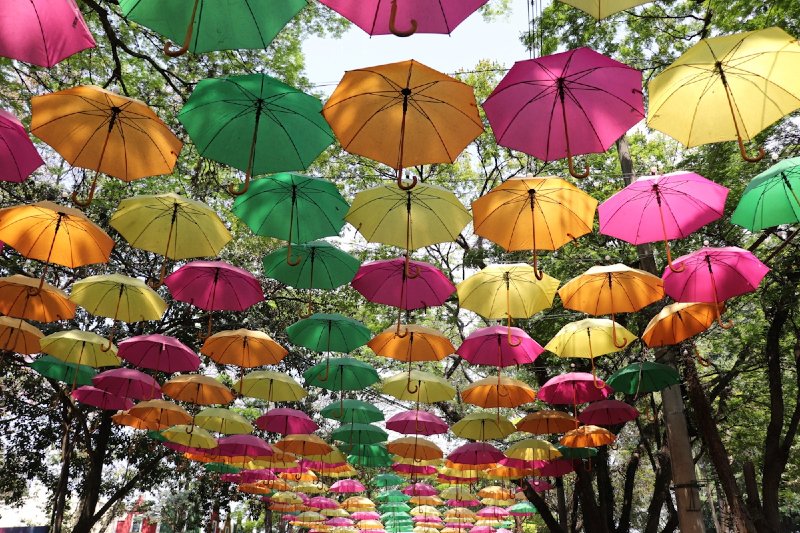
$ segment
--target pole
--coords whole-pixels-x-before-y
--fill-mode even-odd
[[[681,391],[679,385],[673,385],[661,391],[673,481],[676,497],[676,505],[681,533],[705,533],[699,498],[699,485],[697,481]],[[622,171],[626,186],[633,181],[633,165],[627,140],[625,136],[616,142]],[[640,268],[653,274],[659,276],[651,248],[648,244],[637,246],[640,262]],[[661,363],[675,367],[675,349],[661,349],[656,351],[656,359]]]

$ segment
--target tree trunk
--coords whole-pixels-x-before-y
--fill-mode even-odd
[[[661,511],[669,495],[669,482],[672,476],[671,465],[668,446],[665,446],[655,454],[655,461],[657,465],[656,474],[653,490],[653,496],[648,507],[647,519],[643,533],[657,533],[661,517]]]
[[[111,433],[112,422],[110,412],[103,410],[101,422],[94,440],[94,445],[92,449],[87,451],[89,455],[89,464],[88,471],[85,476],[80,497],[80,502],[77,522],[71,533],[90,533],[92,527],[96,521],[95,512],[100,494],[102,479],[102,474],[107,454],[108,443]]]
[[[559,522],[562,528],[566,530],[568,526],[568,519],[564,486],[563,479],[562,477],[557,477],[555,482],[556,488],[558,510],[557,508]]]
[[[546,502],[531,486],[525,479],[520,480],[515,481],[522,489],[527,499],[536,507],[540,517],[542,518],[551,533],[566,533],[554,516]]]
[[[598,449],[598,454],[594,461],[596,473],[599,507],[600,513],[608,531],[615,531],[614,517],[615,511],[615,500],[613,487],[608,466],[609,457],[608,446],[603,446]]]
[[[636,475],[640,462],[640,456],[641,444],[631,456],[625,471],[625,476],[623,488],[623,500],[621,509],[619,515],[619,520],[616,529],[617,533],[627,533],[630,529],[630,522],[633,503],[633,496],[635,485]]]
[[[594,493],[591,474],[585,470],[581,465],[575,470],[577,477],[575,490],[579,491],[585,533],[610,533],[601,513]]]
[[[69,411],[66,407],[62,407],[62,424],[63,430],[61,456],[61,470],[58,484],[54,493],[54,503],[50,531],[52,533],[61,533],[68,489],[69,473],[72,449],[70,435],[72,417]]]

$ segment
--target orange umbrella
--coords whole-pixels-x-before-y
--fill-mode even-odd
[[[677,344],[706,330],[716,321],[716,317],[724,311],[721,303],[719,309],[715,309],[715,303],[686,303],[678,302],[666,306],[655,316],[650,321],[641,337],[644,342],[650,347],[657,347]]]
[[[273,488],[269,486],[260,484],[260,483],[243,483],[238,485],[239,491],[250,494],[264,495],[268,495],[273,492]]]
[[[325,455],[334,449],[319,437],[315,435],[311,434],[304,435],[300,434],[288,435],[274,444],[281,450],[301,456]]]
[[[589,425],[585,425],[572,430],[566,433],[559,441],[562,445],[573,448],[583,448],[596,447],[611,444],[616,440],[616,436],[608,430],[599,426]]]
[[[573,429],[579,426],[579,421],[574,417],[566,412],[550,410],[544,410],[530,413],[516,423],[517,430],[537,435],[564,433]]]
[[[498,375],[497,377],[490,377],[482,379],[471,384],[461,392],[461,398],[464,402],[484,408],[515,407],[535,401],[536,393],[532,388],[522,381]]]
[[[6,350],[27,355],[39,353],[41,350],[39,340],[45,336],[40,330],[20,319],[4,316],[0,316],[0,350]]]
[[[146,423],[153,423],[157,424],[159,429],[163,429],[172,426],[189,424],[192,419],[191,415],[182,407],[172,402],[168,401],[155,399],[140,402],[126,412],[129,415],[139,419]]]
[[[408,392],[412,394],[418,392],[412,388],[411,379],[411,362],[438,361],[449,355],[455,353],[455,347],[445,335],[434,329],[412,324],[405,326],[403,334],[399,334],[399,328],[391,327],[372,338],[367,344],[377,355],[408,363],[409,376],[408,385]]]
[[[31,132],[58,151],[72,166],[96,170],[86,202],[77,200],[77,190],[72,195],[73,202],[84,207],[91,204],[99,173],[103,173],[127,182],[142,178],[171,173],[183,143],[171,132],[167,126],[144,102],[121,96],[96,86],[79,86],[47,95],[33,97],[31,101],[32,113]]]
[[[413,459],[417,461],[440,459],[443,457],[443,452],[435,443],[420,436],[412,436],[397,439],[388,443],[386,447],[389,452],[404,458]]]
[[[121,411],[111,416],[113,422],[122,426],[126,426],[142,430],[155,430],[164,429],[173,425],[171,424],[163,425],[163,426],[156,421],[147,421],[133,415],[126,411]]]
[[[199,351],[218,363],[238,366],[244,368],[250,368],[279,363],[287,354],[287,350],[274,341],[270,336],[263,332],[245,329],[220,331],[207,338]]]
[[[20,275],[13,275],[0,278],[0,313],[7,316],[26,319],[44,323],[74,318],[76,305],[68,299],[68,295],[56,287],[36,279]]]
[[[224,385],[212,377],[194,374],[178,375],[162,385],[162,391],[169,396],[177,400],[183,401],[200,405],[224,404],[228,404],[232,402],[234,398],[233,393]]]
[[[0,240],[11,246],[26,258],[39,260],[45,263],[40,280],[40,288],[44,282],[48,266],[52,263],[72,268],[91,264],[104,263],[108,261],[114,242],[102,229],[91,221],[79,210],[46,201],[42,201],[34,204],[13,206],[0,210]]]

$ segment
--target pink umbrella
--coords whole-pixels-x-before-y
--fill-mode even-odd
[[[336,482],[330,487],[329,491],[333,493],[345,494],[348,493],[356,493],[365,492],[366,490],[365,486],[357,480],[351,479],[344,479]]]
[[[503,508],[495,506],[491,506],[481,509],[477,514],[478,517],[503,519],[509,516],[509,511]]]
[[[325,521],[326,525],[334,527],[346,527],[354,525],[356,523],[351,519],[340,517],[336,517]]]
[[[306,501],[306,506],[313,509],[323,510],[330,509],[337,509],[341,507],[339,503],[327,497],[318,496],[311,498],[307,503]]]
[[[575,405],[604,399],[613,393],[612,389],[599,378],[595,386],[595,378],[591,373],[579,372],[572,372],[551,378],[539,389],[538,398],[552,405]]]
[[[665,175],[643,176],[612,196],[599,206],[600,233],[621,239],[632,244],[640,244],[661,241],[665,243],[668,264],[673,268],[670,246],[668,240],[684,238],[704,226],[720,218],[724,212],[728,189],[695,173],[687,172],[674,172]]]
[[[426,483],[414,483],[402,489],[402,493],[411,496],[433,496],[438,495],[438,490],[432,486]]]
[[[234,435],[218,439],[217,447],[209,452],[222,456],[268,457],[274,455],[274,452],[271,445],[262,439],[253,435]]]
[[[243,311],[255,304],[264,300],[264,295],[260,283],[252,273],[221,261],[193,261],[181,267],[165,278],[164,282],[168,287],[174,299],[188,303],[208,311]],[[209,314],[208,336],[211,334],[211,314]]]
[[[583,46],[570,51],[518,62],[511,69],[487,99],[483,106],[498,143],[503,146],[527,153],[545,161],[568,158],[570,173],[576,177],[586,177],[589,173],[588,165],[583,175],[575,173],[572,154],[603,153],[629,129],[644,118],[641,72]],[[539,124],[543,126],[532,128],[530,124]]]
[[[272,470],[268,469],[255,469],[253,470],[244,470],[240,472],[241,479],[245,482],[253,482],[265,480],[274,480],[279,478]]]
[[[412,434],[428,436],[438,434],[443,434],[447,432],[449,428],[446,422],[434,414],[425,411],[417,410],[409,410],[398,413],[389,418],[386,422],[386,428],[399,433],[408,435]]]
[[[237,473],[238,474],[222,474],[218,477],[221,481],[231,483],[239,483],[243,482],[241,475]]]
[[[333,9],[371,35],[381,35],[392,34],[403,37],[418,33],[448,34],[471,14],[489,0],[439,0],[435,2],[428,0],[404,0],[400,2],[396,0],[320,0],[321,3]],[[404,30],[398,28],[399,23],[403,25]]]
[[[462,445],[457,448],[446,457],[452,462],[470,465],[474,465],[491,464],[496,463],[506,457],[503,453],[495,447],[487,443],[481,442],[474,442]]]
[[[532,480],[528,482],[531,487],[537,492],[542,492],[553,489],[554,485],[546,481],[540,480]],[[513,510],[509,514],[514,515]]]
[[[194,372],[198,370],[200,365],[200,359],[198,355],[176,338],[157,334],[132,337],[118,343],[118,355],[123,359],[139,367],[168,373],[181,372]]]
[[[356,521],[375,520],[380,520],[380,514],[374,511],[358,511],[351,514],[351,519]]]
[[[610,399],[607,399],[589,404],[578,416],[579,421],[586,425],[596,425],[603,426],[621,424],[634,420],[640,415],[639,411],[634,407],[622,401]]]
[[[497,325],[478,329],[471,333],[457,349],[456,353],[472,364],[489,365],[501,368],[534,362],[539,355],[543,352],[544,348],[520,328]]]
[[[478,507],[482,505],[479,500],[447,500],[446,505],[450,507]]]
[[[529,469],[537,469],[546,464],[548,462],[544,460],[528,460],[512,458],[506,457],[499,461],[499,464],[506,467],[511,468],[522,470]]]
[[[49,68],[66,58],[82,50],[95,47],[96,44],[74,0],[4,0],[0,5],[0,55],[21,61]]]
[[[24,127],[17,117],[4,110],[0,110],[0,167],[3,171],[0,175],[0,181],[14,182],[18,183],[24,181],[34,171],[44,163],[29,137]],[[0,17],[0,26],[2,26],[2,17]],[[4,7],[0,7],[1,14]],[[0,34],[0,40],[4,36]]]
[[[97,388],[117,396],[125,397],[139,400],[162,399],[161,389],[157,381],[149,375],[134,369],[126,368],[115,368],[101,373],[92,378],[92,382]]]
[[[541,476],[550,477],[559,477],[575,471],[576,465],[576,461],[571,459],[556,459],[548,461],[539,468],[539,472]]]
[[[664,281],[664,289],[667,295],[680,302],[693,302],[716,303],[715,308],[719,311],[719,303],[736,296],[755,291],[763,278],[771,270],[749,251],[737,247],[705,248],[679,258],[673,263],[680,271],[666,270],[662,277]],[[725,330],[732,326],[731,322],[723,323],[717,311],[717,321]]]
[[[95,387],[86,385],[78,388],[72,391],[71,395],[76,401],[105,410],[127,410],[134,406],[134,402],[131,399],[115,395]]]
[[[436,467],[430,466],[424,466],[408,464],[393,464],[391,467],[393,471],[400,473],[416,475],[428,475],[435,474],[437,471]]]
[[[319,427],[308,415],[301,411],[295,409],[285,408],[276,408],[270,410],[255,420],[256,426],[263,430],[283,435],[302,434],[310,434],[317,430]]]

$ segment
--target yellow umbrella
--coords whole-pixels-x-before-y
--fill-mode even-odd
[[[585,12],[598,20],[603,19],[622,11],[650,2],[652,0],[559,0],[562,2],[572,6]]]
[[[754,31],[703,39],[689,49],[648,84],[649,101],[647,122],[651,128],[664,132],[688,147],[716,142],[737,140],[743,158],[748,161],[757,161],[764,157],[763,148],[755,158],[747,156],[743,142],[750,140],[767,127],[800,107],[800,80],[795,74],[800,68],[800,42],[777,26]]]
[[[77,191],[73,192],[72,201],[85,207],[92,201],[99,173],[103,173],[127,182],[142,178],[172,173],[183,143],[171,132],[167,126],[144,102],[119,95],[96,86],[79,86],[46,95],[32,97],[31,102],[32,112],[31,131],[61,154],[71,165],[96,171],[90,189],[87,201],[78,201]]]
[[[416,370],[413,370],[409,373],[403,372],[384,379],[382,383],[382,392],[401,400],[415,401],[419,403],[431,403],[451,401],[456,395],[456,389],[444,378],[429,373]]]
[[[58,288],[40,280],[20,275],[13,275],[0,278],[0,313],[10,317],[21,318],[44,323],[74,318],[76,305],[70,301],[68,295]]]
[[[494,413],[486,411],[476,411],[467,415],[452,426],[451,431],[457,436],[466,439],[478,441],[497,440],[501,440],[516,432],[516,427],[506,418]]]
[[[37,328],[20,319],[4,316],[0,316],[0,350],[5,350],[27,355],[38,353],[41,351],[40,341],[45,335]]]
[[[408,512],[413,516],[441,516],[441,512],[432,506],[424,505],[413,508]]]
[[[563,455],[557,448],[550,443],[546,441],[538,439],[527,439],[513,443],[505,452],[505,455],[510,458],[528,462],[537,461],[547,461],[559,458]]]
[[[616,440],[616,436],[608,430],[598,426],[590,425],[586,425],[577,428],[566,433],[559,441],[562,445],[573,448],[581,448],[596,447],[611,444]]]
[[[239,414],[224,408],[206,408],[199,412],[194,417],[194,424],[207,430],[229,435],[238,434],[249,434],[253,432],[254,428],[252,424],[245,418]]]
[[[594,216],[598,202],[586,193],[561,178],[553,177],[517,177],[509,179],[472,203],[475,233],[496,243],[508,251],[531,250],[533,257],[533,267],[537,278],[541,280],[542,274],[537,265],[537,250],[556,250],[565,244],[592,231]]]
[[[296,521],[303,522],[320,522],[325,521],[325,517],[321,514],[313,511],[307,511],[299,514],[295,519]]]
[[[307,393],[299,383],[287,374],[273,371],[254,371],[245,375],[232,387],[242,396],[257,398],[270,402],[287,402],[298,401],[307,396]]]
[[[172,426],[189,424],[192,419],[191,415],[182,407],[170,401],[154,399],[140,402],[126,412],[131,416],[135,417],[147,423],[151,423],[156,424],[158,429],[168,428]]]
[[[416,461],[425,461],[437,459],[441,459],[444,455],[442,450],[433,442],[420,436],[416,435],[415,436],[403,437],[387,443],[386,448],[389,452],[398,456]]]
[[[351,512],[370,510],[375,509],[376,505],[372,500],[366,497],[362,496],[353,496],[349,497],[342,502],[342,507],[347,510]]]
[[[348,517],[349,513],[345,510],[341,508],[336,508],[334,509],[324,509],[320,510],[320,514],[322,514],[329,518],[338,517]]]
[[[39,290],[43,285],[48,265],[53,263],[72,268],[91,264],[104,263],[108,261],[114,242],[100,227],[95,224],[79,210],[45,201],[29,205],[20,205],[0,209],[0,241],[8,244],[25,257],[38,260],[45,263],[39,282]]]
[[[163,255],[159,284],[163,281],[167,258],[174,260],[217,256],[220,250],[233,238],[215,211],[202,202],[185,198],[173,193],[154,195],[142,195],[122,200],[117,210],[110,219],[110,223],[133,247]]]
[[[231,391],[223,384],[217,380],[209,376],[194,374],[185,374],[174,377],[162,385],[162,391],[169,396],[177,400],[183,401],[199,405],[228,404],[232,402],[234,397]]]
[[[440,492],[440,497],[458,501],[468,501],[477,499],[476,495],[470,492],[470,487],[467,485],[455,485],[457,486],[452,486],[445,489]],[[474,516],[474,512],[470,511],[464,507],[456,507],[447,511],[445,515],[457,516],[463,512],[459,510],[469,511],[466,515],[470,516]]]
[[[473,511],[465,507],[453,507],[445,511],[444,518],[447,521],[451,521],[447,519],[472,519],[473,522],[476,517],[476,513]],[[440,493],[442,497],[448,499],[453,499],[459,501],[464,501],[477,499],[474,494],[469,494],[470,497],[466,498],[453,497],[457,494],[454,492],[450,492],[458,489],[458,487],[449,487]],[[451,520],[455,522],[457,520]]]
[[[559,295],[565,308],[572,309],[594,315],[611,315],[612,339],[615,347],[624,348],[629,339],[623,339],[622,344],[617,340],[615,316],[617,313],[634,312],[663,298],[664,292],[662,279],[647,272],[631,268],[621,264],[606,266],[594,266],[581,275],[571,280],[558,290]]]
[[[490,377],[479,380],[471,384],[461,392],[461,398],[464,402],[484,408],[515,407],[534,401],[536,395],[534,390],[528,385],[522,381],[498,375],[497,377]]]
[[[203,429],[194,425],[175,425],[161,432],[162,436],[171,442],[194,448],[210,449],[217,447],[217,441],[210,433]]]
[[[166,302],[151,288],[139,279],[117,274],[91,276],[75,283],[70,296],[70,300],[95,315],[110,318],[115,322],[109,336],[109,345],[113,341],[117,320],[129,322],[160,320],[167,308]]]
[[[479,498],[490,498],[503,500],[508,499],[514,499],[514,492],[506,488],[496,485],[490,485],[492,486],[487,486],[479,490],[478,495]]]
[[[244,329],[222,331],[206,338],[200,352],[218,363],[234,365],[244,368],[251,368],[260,366],[277,364],[287,355],[287,351],[264,332]]]
[[[322,483],[304,482],[298,484],[293,488],[297,492],[302,492],[306,494],[321,494],[326,492],[330,489],[326,484]]]
[[[579,425],[579,421],[571,415],[563,411],[543,410],[528,414],[522,419],[516,423],[517,430],[537,435],[563,433],[575,428]]]
[[[433,496],[414,496],[409,499],[408,503],[409,505],[426,506],[434,506],[434,507],[443,505],[444,501],[440,498],[432,495]]]
[[[113,344],[106,346],[108,341],[95,333],[78,330],[69,330],[54,333],[41,338],[40,343],[42,352],[53,356],[65,362],[90,366],[95,368],[104,367],[120,367],[121,361],[117,355],[117,348]]]
[[[270,496],[270,502],[289,504],[294,504],[298,505],[303,503],[303,499],[294,492],[280,491]]]

